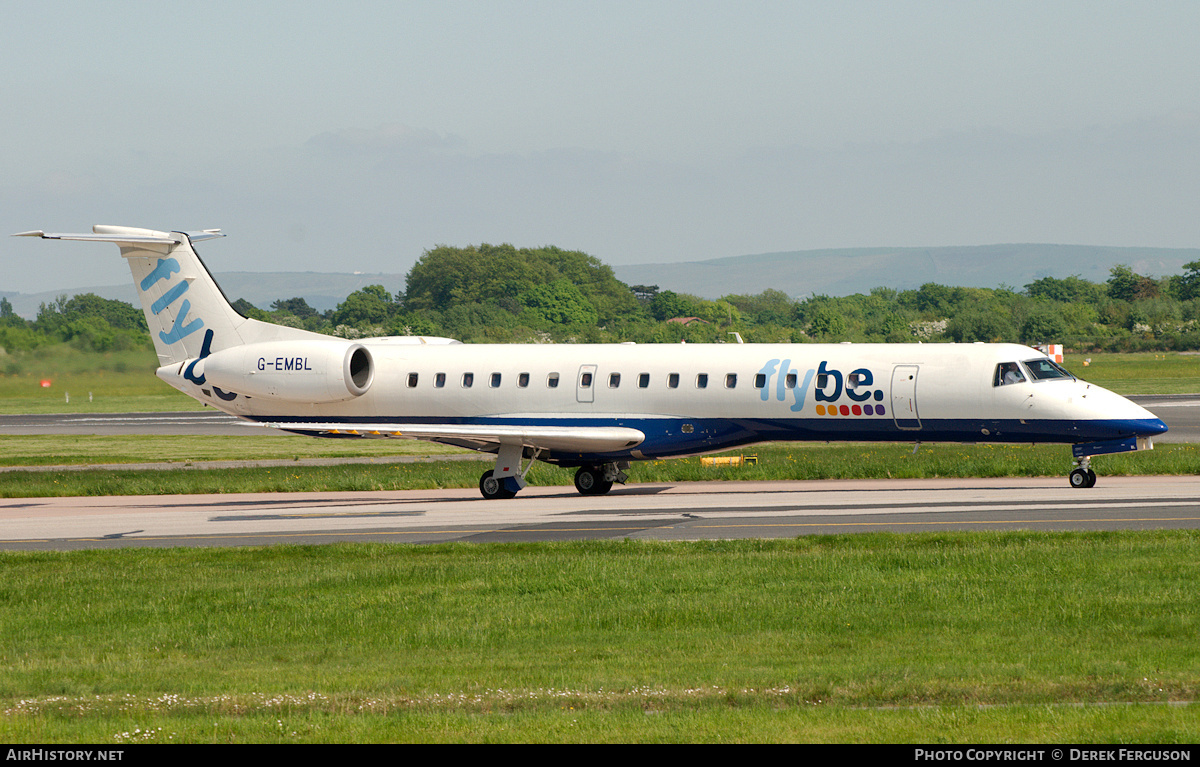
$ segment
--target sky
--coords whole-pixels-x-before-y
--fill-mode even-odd
[[[171,230],[220,228],[230,236],[202,248],[212,271],[407,272],[426,249],[488,242],[582,250],[610,264],[674,262],[769,252],[830,248],[1042,243],[1200,248],[1200,2],[1184,2],[743,1],[467,2],[68,2],[5,2],[0,44],[0,234],[31,230],[81,232],[98,223]],[[27,292],[118,283],[129,277],[113,246],[0,238],[0,291]]]

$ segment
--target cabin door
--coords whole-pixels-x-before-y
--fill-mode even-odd
[[[581,365],[577,379],[577,401],[581,403],[593,403],[597,365]]]
[[[899,429],[910,430],[920,430],[921,426],[917,405],[916,388],[919,365],[897,365],[893,371],[891,389],[892,412],[895,424]]]

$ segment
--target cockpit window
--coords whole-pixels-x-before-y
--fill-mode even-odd
[[[1074,376],[1053,361],[1047,358],[1039,358],[1041,359],[1028,360],[1024,361],[1024,365],[1029,371],[1034,380],[1038,381],[1062,378],[1074,379]]]
[[[994,380],[994,386],[1001,386],[1026,382],[1026,379],[1019,366],[1016,362],[1005,362],[997,365]]]

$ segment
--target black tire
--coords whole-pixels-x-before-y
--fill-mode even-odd
[[[481,493],[485,499],[493,500],[496,499],[510,499],[515,497],[515,493],[506,489],[504,483],[503,479],[498,479],[493,476],[493,470],[488,470],[481,476],[479,487]]]
[[[584,495],[601,495],[607,493],[612,488],[613,482],[604,480],[603,470],[598,467],[580,467],[575,474],[574,482],[578,492]]]
[[[1095,482],[1095,474],[1089,469],[1077,468],[1070,472],[1069,479],[1070,485],[1075,488],[1087,488],[1093,486]]]

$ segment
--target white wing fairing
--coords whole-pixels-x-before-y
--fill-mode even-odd
[[[604,454],[630,450],[643,442],[646,436],[640,431],[632,428],[596,426],[591,427],[511,426],[500,424],[471,425],[399,423],[373,423],[366,425],[351,423],[335,423],[273,422],[272,426],[285,430],[322,436],[381,437],[417,439],[455,444],[469,444],[476,449],[493,452],[502,444],[518,445],[533,450],[543,450],[573,454]]]
[[[535,459],[577,467],[576,484],[581,493],[603,493],[625,478],[630,461],[713,452],[751,443],[781,440],[929,441],[1072,444],[1075,458],[1070,484],[1086,488],[1095,483],[1090,456],[1152,447],[1152,437],[1167,430],[1160,419],[1121,396],[1078,380],[1036,350],[1013,344],[462,345],[449,339],[421,338],[339,339],[244,318],[231,308],[191,245],[220,235],[216,229],[190,234],[98,226],[90,236],[26,232],[23,236],[115,242],[130,265],[162,365],[157,375],[205,404],[279,429],[325,437],[390,437],[437,441],[497,454],[496,467],[481,478],[480,490],[488,499],[513,496]]]

